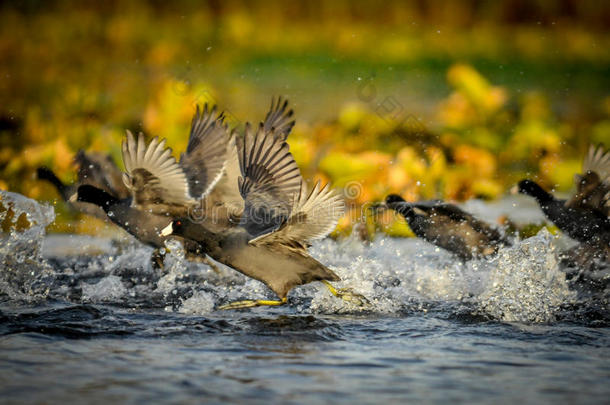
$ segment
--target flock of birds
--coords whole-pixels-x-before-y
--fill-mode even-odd
[[[610,263],[610,152],[604,150],[603,145],[589,147],[588,153],[583,162],[583,173],[574,175],[576,191],[568,200],[557,199],[534,181],[527,179],[522,180],[511,190],[513,194],[520,193],[533,197],[546,217],[561,231],[579,243],[577,251],[587,253],[586,262],[597,259]],[[384,204],[375,207],[388,207],[403,215],[415,235],[453,253],[464,260],[495,254],[499,247],[512,245],[511,240],[497,229],[476,218],[455,205],[438,200],[415,202],[406,202],[400,196],[393,194],[387,197]],[[581,265],[586,261],[579,261]]]
[[[324,283],[333,295],[361,306],[368,305],[367,299],[351,290],[335,288],[330,282],[341,280],[332,270],[309,255],[307,249],[312,241],[328,236],[344,213],[344,204],[341,196],[327,185],[316,184],[311,188],[303,178],[286,141],[295,123],[287,101],[280,98],[273,100],[264,121],[257,126],[246,124],[243,136],[231,130],[215,107],[198,109],[193,117],[187,149],[177,161],[165,141],[155,138],[147,142],[142,132],[135,137],[129,130],[121,146],[125,173],[105,154],[80,152],[74,157],[78,168],[78,180],[72,185],[64,185],[49,168],[38,168],[38,177],[54,184],[62,198],[76,210],[110,221],[124,229],[140,241],[154,248],[153,262],[162,267],[166,238],[181,240],[188,260],[205,262],[214,266],[211,258],[267,285],[277,296],[278,300],[244,300],[221,305],[219,309],[235,309],[266,305],[286,304],[288,292],[296,286],[316,281]],[[544,213],[558,228],[604,261],[610,261],[610,153],[601,146],[591,148],[583,164],[583,173],[576,176],[576,193],[568,200],[558,200],[531,180],[520,181],[517,191],[535,198]],[[463,260],[492,255],[502,246],[510,245],[511,241],[504,233],[452,204],[437,200],[410,203],[393,194],[375,208],[388,208],[400,213],[417,236],[453,253]]]

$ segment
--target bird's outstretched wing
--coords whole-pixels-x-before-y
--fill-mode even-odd
[[[156,204],[189,205],[195,202],[190,196],[187,178],[183,170],[172,155],[171,148],[166,147],[166,139],[160,140],[155,136],[147,146],[143,133],[139,133],[137,139],[127,130],[127,136],[122,145],[123,159],[126,171],[123,176],[124,185],[132,192],[135,205],[141,205]]]
[[[282,223],[278,229],[250,240],[250,244],[279,243],[291,246],[305,246],[314,240],[327,236],[335,227],[339,219],[343,216],[345,209],[343,200],[328,184],[322,187],[318,181],[313,188],[308,191],[305,182],[301,182],[300,192],[295,197],[290,216]]]
[[[604,146],[600,144],[597,147],[591,144],[587,155],[583,161],[583,173],[587,173],[589,171],[597,173],[600,179],[607,184],[610,184],[610,151],[605,151]]]
[[[284,141],[286,140],[296,122],[293,118],[294,113],[292,109],[288,109],[288,100],[284,99],[280,96],[272,99],[270,108],[264,120],[263,126],[265,133],[270,133],[272,130],[275,135],[280,137]]]
[[[274,132],[266,133],[262,124],[255,130],[247,123],[244,137],[239,148],[239,160],[241,175],[239,179],[239,190],[244,202],[244,212],[242,217],[241,224],[253,238],[278,228],[290,215],[295,196],[300,190],[302,178],[299,170],[286,142],[275,136]]]
[[[576,190],[573,196],[566,201],[565,206],[570,208],[579,209],[592,210],[602,215],[606,216],[610,215],[610,211],[606,205],[605,196],[610,190],[610,151],[605,151],[602,145],[595,146],[591,145],[587,154],[583,161],[583,173],[574,175],[574,181]]]
[[[209,110],[207,102],[201,111],[198,105],[192,121],[189,140],[186,152],[182,154],[179,163],[187,179],[190,197],[196,200],[200,200],[206,197],[218,182],[223,174],[227,159],[227,144],[229,140],[228,126],[223,123],[223,113],[216,114],[216,105]]]

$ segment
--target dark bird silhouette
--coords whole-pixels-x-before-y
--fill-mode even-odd
[[[545,216],[551,221],[564,233],[582,244],[575,250],[577,254],[566,252],[567,256],[581,268],[594,266],[595,258],[606,262],[610,261],[610,152],[604,150],[603,146],[590,146],[588,153],[583,161],[582,173],[574,175],[575,193],[567,200],[557,199],[532,180],[523,180],[518,183],[517,191],[535,198]]]
[[[413,203],[406,202],[402,197],[393,194],[386,197],[385,205],[399,213],[405,218],[412,231],[419,237],[458,256],[463,260],[468,260],[478,257],[486,256],[496,253],[499,247],[505,245],[510,245],[509,241],[496,229],[454,205],[438,201],[433,201]]]
[[[557,199],[551,194],[547,192],[539,185],[533,181],[529,180],[523,180],[518,183],[518,191],[523,194],[529,195],[535,199],[546,217],[551,221],[563,232],[573,239],[584,243],[595,244],[599,244],[607,246],[610,241],[610,219],[598,210],[584,207],[578,207],[572,208],[566,205],[566,200]]]
[[[87,184],[97,187],[118,198],[125,198],[130,194],[121,179],[122,174],[120,170],[109,155],[96,152],[85,152],[80,150],[74,158],[74,162],[78,169],[78,174],[77,181],[72,184],[64,184],[56,175],[52,170],[46,167],[39,167],[37,170],[37,179],[44,180],[54,185],[63,200],[73,209],[102,219],[106,219],[105,213],[97,206],[87,203],[72,201],[73,200],[79,186]]]

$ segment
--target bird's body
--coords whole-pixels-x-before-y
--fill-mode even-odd
[[[230,227],[220,232],[212,232],[203,224],[196,224],[188,218],[175,219],[162,231],[162,235],[178,235],[198,242],[206,253],[214,259],[233,268],[245,275],[265,283],[278,297],[280,301],[248,300],[226,305],[222,309],[244,308],[259,305],[281,305],[286,303],[287,294],[293,287],[315,281],[323,281],[334,294],[348,300],[365,302],[364,297],[345,291],[337,291],[327,282],[341,280],[334,272],[310,256],[306,249],[311,241],[325,236],[333,229],[344,210],[340,197],[327,187],[320,187],[319,182],[309,191],[285,141],[261,124],[256,132],[247,124],[245,136],[239,147],[239,163],[241,174],[238,183],[244,209],[238,226]]]
[[[610,242],[610,219],[599,211],[594,209],[578,207],[573,208],[566,205],[566,200],[557,199],[536,183],[530,180],[522,180],[518,185],[519,192],[529,195],[535,198],[545,216],[551,221],[563,232],[573,239],[583,243],[599,244],[597,243],[608,245]]]
[[[454,205],[436,201],[413,203],[406,202],[400,196],[391,195],[386,198],[387,206],[404,216],[409,226],[415,235],[435,245],[451,252],[464,260],[469,260],[475,257],[487,256],[496,252],[501,245],[510,245],[509,241],[496,229]]]
[[[156,215],[133,207],[131,203],[131,198],[119,199],[102,190],[90,185],[84,185],[79,187],[77,195],[78,202],[89,205],[94,205],[103,210],[105,216],[112,222],[129,233],[142,243],[157,249],[161,249],[165,248],[165,241],[169,239],[160,235],[161,230],[167,225],[168,217],[163,215]],[[187,260],[193,261],[202,261],[201,255],[202,253],[201,247],[196,242],[183,240],[182,238],[177,238],[183,242]]]
[[[72,184],[64,184],[51,169],[44,167],[37,168],[37,177],[41,180],[45,180],[54,185],[60,195],[66,204],[75,210],[101,219],[106,219],[106,215],[102,209],[94,204],[82,202],[73,201],[79,186],[88,184],[104,190],[117,198],[126,198],[129,193],[121,180],[122,173],[109,155],[93,152],[85,152],[81,150],[75,155],[74,162],[78,168],[78,174],[77,181]]]
[[[340,279],[334,272],[313,258],[303,248],[291,249],[279,245],[255,244],[248,243],[253,237],[242,227],[237,227],[222,233],[210,232],[204,225],[182,220],[182,229],[172,229],[171,232],[180,235],[188,241],[198,241],[202,250],[213,259],[230,267],[249,277],[262,282],[270,288],[280,299],[284,299],[293,287],[315,281],[339,281]]]
[[[222,245],[226,249],[223,255],[217,260],[226,264],[247,276],[258,280],[267,285],[280,299],[284,299],[292,288],[315,281],[340,281],[339,277],[330,269],[310,256],[293,250],[275,249],[271,246],[253,246],[248,244],[249,234],[239,235],[241,241],[231,240]]]
[[[582,174],[576,174],[574,179],[576,191],[568,200],[557,199],[532,180],[523,180],[518,183],[517,190],[521,193],[535,198],[546,218],[553,222],[563,233],[582,244],[578,251],[587,252],[586,256],[581,254],[577,262],[582,266],[588,266],[593,262],[589,258],[599,258],[606,262],[610,256],[610,153],[601,146],[591,146],[583,161]]]

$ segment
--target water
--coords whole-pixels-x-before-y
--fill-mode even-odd
[[[218,273],[204,265],[186,262],[178,246],[171,244],[165,270],[154,269],[149,262],[150,250],[127,238],[119,241],[79,236],[44,236],[44,225],[53,220],[52,209],[4,192],[0,203],[13,202],[14,218],[25,211],[30,228],[1,236],[0,321],[0,395],[5,403],[109,402],[236,403],[399,403],[410,402],[507,403],[607,403],[610,392],[610,318],[606,269],[576,280],[560,262],[557,251],[567,243],[545,232],[500,251],[496,258],[464,264],[421,240],[378,238],[368,247],[356,240],[325,240],[313,246],[310,253],[333,268],[345,280],[336,285],[350,288],[369,297],[372,306],[364,311],[332,296],[318,282],[292,290],[288,306],[237,311],[215,311],[216,305],[243,298],[274,298],[264,286],[220,265]],[[468,203],[490,217],[507,206]]]

